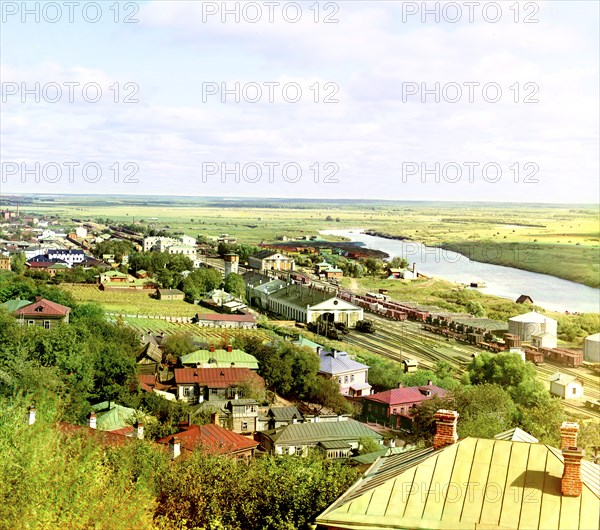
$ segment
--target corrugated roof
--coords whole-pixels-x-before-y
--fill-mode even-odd
[[[561,495],[561,479],[563,472],[563,459],[560,450],[544,445],[498,440],[467,438],[436,451],[430,448],[403,454],[380,458],[359,481],[318,517],[316,522],[326,528],[349,529],[381,528],[390,529],[518,529],[587,530],[597,528],[600,503],[597,478],[600,469],[595,463],[582,462],[583,491],[581,497],[566,497]]]
[[[566,385],[574,381],[581,381],[577,376],[573,375],[566,374],[558,372],[549,377],[547,381],[553,382],[560,385]]]
[[[278,444],[287,444],[291,445],[300,444],[309,444],[327,441],[344,440],[356,440],[362,437],[370,437],[378,440],[383,438],[380,434],[370,428],[366,425],[355,420],[350,419],[342,421],[305,423],[293,424],[270,431],[265,432],[270,438]]]
[[[319,372],[322,373],[334,375],[352,371],[368,369],[368,366],[354,360],[345,352],[330,352],[322,351],[319,353],[320,359],[320,365]]]
[[[556,322],[555,320],[549,317],[544,316],[543,314],[534,311],[512,317],[507,320],[517,322],[526,322],[543,323],[547,321],[552,321]]]
[[[210,452],[222,454],[222,453],[233,452],[255,448],[259,443],[234,432],[214,424],[207,424],[205,425],[191,425],[185,430],[177,434],[182,448],[191,451],[202,448]],[[157,443],[168,445],[173,436],[168,436],[157,441]]]
[[[295,418],[302,419],[303,417],[297,407],[293,406],[283,406],[281,407],[271,407],[268,413],[274,420],[279,421],[290,421]]]
[[[108,431],[116,431],[130,426],[136,421],[136,413],[135,409],[130,408],[119,405],[113,402],[107,402],[105,401],[92,406],[92,409],[97,413],[97,429]]]
[[[517,427],[505,431],[494,436],[495,439],[529,443],[537,443],[540,441],[528,433]]]
[[[264,382],[262,378],[247,368],[179,368],[174,370],[176,384],[191,384],[196,383],[202,386],[207,386],[210,388],[225,388],[239,383],[247,378],[254,377]]]
[[[230,352],[223,349],[218,349],[213,352],[206,350],[198,350],[180,358],[181,363],[185,365],[195,365],[200,364],[207,368],[226,368],[231,367],[232,362],[237,367],[247,368],[257,370],[259,366],[257,359],[253,356],[240,349],[234,349]]]
[[[255,322],[256,319],[254,315],[250,314],[237,315],[237,314],[232,315],[228,314],[202,314],[198,313],[200,314],[196,314],[196,318],[200,321],[217,321],[240,322]]]
[[[428,386],[398,388],[389,390],[368,396],[363,397],[365,400],[374,401],[392,405],[422,401],[429,399],[435,396],[439,397],[443,397],[447,394],[446,390],[434,385],[426,385]],[[431,395],[427,397],[426,392],[427,390],[431,391]]]
[[[314,352],[318,348],[323,348],[323,346],[304,337],[304,336],[300,335],[298,339],[294,341],[293,342],[294,345],[308,347],[312,349]]]

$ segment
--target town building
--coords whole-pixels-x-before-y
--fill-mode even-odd
[[[160,288],[156,290],[156,296],[158,300],[184,300],[185,296],[184,292],[178,289],[162,289]]]
[[[341,421],[304,423],[294,423],[272,430],[260,432],[256,435],[261,447],[269,453],[279,455],[291,455],[306,456],[310,448],[316,448],[322,450],[327,458],[332,459],[347,458],[351,456],[353,451],[359,450],[361,446],[361,439],[369,438],[381,445],[384,437],[364,424],[352,419],[348,419],[342,416]]]
[[[561,448],[557,449],[544,444],[498,439],[465,438],[459,441],[456,430],[458,415],[455,411],[440,410],[436,414],[436,433],[433,446],[409,452],[381,457],[344,493],[316,519],[317,530],[352,530],[431,529],[443,530],[476,529],[499,530],[511,529],[522,530],[531,528],[565,530],[598,528],[598,515],[600,511],[600,466],[583,459],[584,451],[577,447],[577,424],[562,423],[561,432]]]
[[[386,273],[387,279],[398,280],[410,280],[418,278],[418,274],[416,270],[416,263],[413,263],[412,269],[387,267]]]
[[[371,386],[368,382],[368,373],[369,367],[351,358],[347,352],[334,350],[333,351],[319,350],[320,365],[318,373],[322,376],[336,380],[339,385],[341,394],[352,397],[368,396],[371,392]]]
[[[0,304],[0,307],[3,307],[6,311],[10,313],[14,313],[18,310],[24,307],[32,304],[32,302],[27,300],[22,300],[17,298],[17,299],[10,300]]]
[[[196,258],[196,247],[180,244],[176,244],[170,245],[165,249],[168,254],[180,254],[188,257],[193,260]]]
[[[208,350],[204,349],[197,350],[181,357],[180,360],[181,364],[187,367],[206,368],[226,368],[235,367],[246,368],[257,371],[259,367],[257,359],[253,356],[240,349],[233,349],[232,345],[224,349],[216,349],[212,345]]]
[[[11,260],[9,256],[6,256],[0,255],[0,270],[11,270]]]
[[[435,397],[443,398],[447,395],[447,391],[432,384],[430,380],[426,386],[401,387],[363,397],[363,403],[362,418],[368,422],[374,422],[390,426],[393,428],[400,428],[411,429],[413,412],[411,408],[420,406],[422,403]]]
[[[240,434],[251,435],[259,430],[259,404],[255,399],[249,398],[242,398],[236,393],[233,399],[219,401],[221,400],[204,401],[198,410],[208,409],[214,411],[213,422],[218,425]]]
[[[549,377],[550,387],[550,392],[552,395],[560,397],[564,399],[580,399],[584,398],[583,381],[575,376],[559,372]]]
[[[295,263],[294,259],[281,253],[268,250],[263,250],[249,257],[248,262],[250,268],[260,271],[292,271],[295,267]]]
[[[544,332],[532,336],[531,341],[532,346],[538,348],[557,348],[557,339],[556,335],[548,332]]]
[[[260,416],[257,420],[257,431],[263,431],[276,429],[285,426],[298,423],[302,423],[304,421],[304,417],[297,407],[293,406],[278,406],[276,407],[270,407],[264,416]]]
[[[245,276],[247,288],[247,299],[250,307],[258,307],[282,316],[286,319],[306,323],[315,323],[323,320],[342,323],[349,327],[354,327],[359,320],[363,320],[364,314],[363,309],[339,298],[331,291],[322,290],[297,284],[289,284],[281,280],[273,280],[260,283],[261,279],[254,276]]]
[[[173,459],[191,452],[200,450],[209,454],[228,455],[235,458],[248,459],[254,456],[258,443],[253,440],[231,431],[213,423],[204,425],[184,425],[183,430],[175,435],[159,439],[157,443],[170,447],[171,455]]]
[[[61,323],[69,323],[69,315],[71,308],[62,305],[42,298],[38,295],[35,302],[17,309],[14,314],[18,318],[20,323],[30,326],[31,325],[40,326],[49,329]]]
[[[229,253],[224,255],[224,269],[225,277],[232,273],[238,273],[239,269],[239,256],[234,253]]]
[[[249,368],[175,368],[174,373],[178,399],[193,404],[206,401],[233,399],[238,392],[238,388],[242,382],[252,379],[258,384],[264,385],[264,380]]]
[[[515,302],[518,304],[533,304],[533,302],[532,298],[528,295],[520,295],[516,300]]]
[[[84,251],[79,249],[63,250],[65,249],[49,249],[47,253],[48,258],[53,261],[61,260],[66,263],[71,267],[84,261],[85,257]]]

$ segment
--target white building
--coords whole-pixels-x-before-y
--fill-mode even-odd
[[[83,250],[78,250],[50,249],[47,255],[50,260],[61,260],[67,263],[71,267],[84,261],[85,255]]]
[[[547,333],[542,333],[535,335],[533,335],[532,340],[532,346],[539,348],[557,348],[557,338],[554,334],[545,332]]]
[[[534,311],[513,317],[508,320],[508,331],[510,334],[517,335],[525,342],[530,342],[535,335],[549,334],[557,337],[557,321]]]
[[[550,384],[550,394],[566,399],[582,399],[584,395],[583,386],[583,382],[575,376],[559,373],[557,373],[549,378]]]
[[[584,360],[588,362],[596,363],[600,363],[600,333],[596,333],[585,338],[583,346],[583,352]]]
[[[272,270],[283,271],[290,271],[295,269],[295,262],[293,258],[284,255],[280,253],[269,250],[263,250],[249,257],[248,261],[249,267],[261,271],[268,271]]]
[[[180,244],[174,244],[166,247],[166,252],[169,254],[181,254],[186,256],[193,260],[196,258],[196,247]]]
[[[196,239],[190,236],[184,235],[179,238],[182,244],[184,245],[191,246],[195,247],[197,243]]]
[[[354,360],[345,351],[331,351],[319,350],[320,366],[318,373],[323,376],[337,380],[340,387],[340,394],[354,397],[370,395],[372,386],[368,383],[368,374],[369,366],[363,364]]]
[[[77,238],[82,239],[87,237],[88,233],[87,229],[81,226],[80,226],[76,228],[75,233]]]

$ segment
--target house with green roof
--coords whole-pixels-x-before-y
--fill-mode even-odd
[[[137,420],[146,422],[151,416],[143,415],[142,416],[134,409],[123,406],[111,401],[105,401],[91,406],[96,415],[96,429],[112,432],[117,432],[126,435],[133,432],[133,425]]]
[[[278,428],[257,433],[261,447],[269,453],[277,455],[291,455],[306,456],[311,448],[321,449],[327,458],[347,458],[351,456],[352,452],[361,448],[361,439],[370,438],[379,444],[383,444],[383,436],[364,424],[344,416],[339,416],[337,421],[301,423],[294,423]]]
[[[529,529],[584,530],[597,529],[600,511],[600,466],[584,459],[584,451],[576,447],[578,424],[564,422],[561,428],[561,449],[542,444],[511,439],[511,434],[502,433],[501,438],[485,439],[467,437],[459,441],[456,432],[458,412],[441,410],[436,413],[436,433],[433,446],[405,453],[387,455],[378,459],[356,483],[315,519],[319,530],[435,529],[440,530],[519,530]]]
[[[258,370],[259,366],[257,359],[253,356],[240,349],[233,349],[230,345],[225,349],[216,349],[212,346],[208,349],[201,349],[190,353],[181,357],[180,361],[183,366],[201,368],[227,368],[234,367],[247,368],[251,370]]]
[[[13,313],[24,307],[32,304],[32,302],[27,300],[22,300],[17,298],[17,299],[10,300],[0,304],[0,306],[6,309],[9,313]]]

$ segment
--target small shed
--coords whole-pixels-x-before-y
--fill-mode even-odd
[[[516,303],[521,304],[525,304],[525,303],[529,304],[533,304],[533,301],[531,297],[527,295],[521,295],[516,299]]]
[[[185,296],[184,292],[178,289],[157,289],[156,295],[159,300],[184,300]]]
[[[412,359],[406,359],[402,361],[404,368],[404,373],[412,373],[417,371],[418,367],[418,363],[416,360]]]
[[[566,399],[582,399],[584,394],[583,389],[583,382],[575,376],[561,373],[560,372],[553,375],[549,378],[550,384],[550,394]]]

